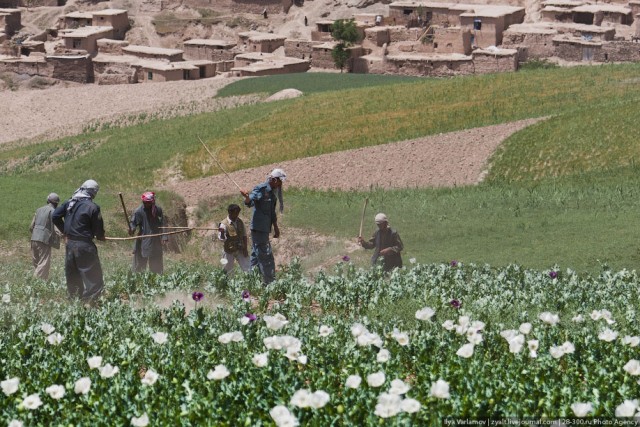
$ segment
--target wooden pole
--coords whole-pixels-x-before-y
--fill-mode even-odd
[[[361,219],[359,232],[359,236],[357,237],[362,237],[363,224],[365,216],[366,209],[368,204],[368,198],[365,198],[364,206],[363,207]]]
[[[127,212],[126,207],[124,202],[123,197],[121,192],[118,192],[125,218],[125,221],[127,226],[127,230],[130,230],[130,219]]]
[[[198,138],[201,143],[204,147],[208,153],[218,166],[223,172],[235,185],[241,192],[243,191],[241,187],[235,182],[222,166],[211,152],[206,145],[198,135]]]
[[[175,226],[165,226],[163,227],[158,227],[161,229],[183,229],[202,230],[218,230],[218,228],[197,227]]]
[[[180,233],[187,232],[192,230],[192,228],[187,228],[189,229],[184,229],[175,231],[160,233],[155,234],[143,235],[128,237],[105,237],[105,240],[112,241],[116,241],[133,240],[147,238],[156,237]]]

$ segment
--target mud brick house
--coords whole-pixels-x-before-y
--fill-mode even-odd
[[[233,60],[235,55],[238,52],[234,49],[236,46],[236,42],[220,40],[202,39],[194,39],[183,42],[184,58],[191,60],[225,61]]]
[[[292,58],[272,55],[262,55],[254,53],[238,54],[236,60],[236,65],[231,70],[232,76],[259,76],[283,74],[305,72],[309,70],[310,66],[310,61],[296,58]]]
[[[138,77],[138,81],[143,82],[160,82],[198,79],[200,71],[198,67],[190,63],[184,62],[176,62],[166,63],[158,61],[144,60],[146,61],[140,61],[135,64],[139,68]]]
[[[86,26],[72,30],[62,30],[64,31],[61,36],[64,40],[65,49],[74,50],[83,50],[87,52],[91,55],[94,55],[98,53],[97,40],[104,38],[111,39],[113,38],[113,28],[109,26],[107,27]]]
[[[460,26],[464,29],[468,29],[471,33],[471,44],[480,48],[484,48],[492,46],[497,46],[502,43],[503,33],[509,26],[524,22],[525,10],[524,8],[509,6],[475,6],[474,4],[473,9],[460,15]]]
[[[599,26],[605,23],[629,25],[633,22],[633,18],[631,9],[625,6],[610,4],[589,4],[576,7],[572,9],[573,12],[574,22],[590,25],[597,25]]]
[[[312,59],[313,45],[318,43],[312,41],[306,40],[290,39],[286,39],[284,46],[285,52],[285,56],[297,58],[302,59]]]
[[[109,26],[113,28],[113,39],[119,40],[123,40],[127,31],[128,31],[130,27],[128,13],[126,10],[116,9],[106,9],[92,12],[92,17],[91,26]]]
[[[66,14],[60,17],[58,21],[58,29],[76,29],[81,27],[92,26],[93,16],[91,12],[81,12],[77,11]]]
[[[8,39],[11,37],[22,27],[21,20],[21,13],[19,9],[10,9],[6,8],[4,9],[0,9],[0,33],[4,33]]]
[[[135,45],[130,45],[122,48],[122,53],[143,59],[163,60],[166,62],[176,62],[183,61],[183,51],[178,49],[172,49]]]
[[[311,31],[311,40],[318,42],[328,42],[333,41],[331,34],[332,30],[332,26],[334,22],[333,20],[321,20],[315,22],[316,27],[315,31]]]
[[[269,53],[273,52],[279,48],[284,46],[285,36],[278,35],[266,33],[261,33],[250,35],[247,39],[247,45],[246,50],[250,52],[258,52]]]
[[[293,4],[293,0],[231,0],[231,7],[233,12],[262,14],[266,10],[268,15],[270,14],[283,13],[287,13]]]

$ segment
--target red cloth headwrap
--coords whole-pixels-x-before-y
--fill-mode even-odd
[[[143,202],[155,202],[155,193],[153,192],[146,192],[142,194],[141,198]]]

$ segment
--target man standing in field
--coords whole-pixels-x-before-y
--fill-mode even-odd
[[[254,208],[250,226],[252,239],[251,268],[258,267],[262,276],[263,284],[267,285],[275,280],[275,262],[269,239],[270,232],[273,226],[274,233],[273,238],[279,238],[280,232],[277,221],[276,205],[279,200],[279,211],[283,212],[282,184],[286,177],[285,171],[277,168],[268,174],[266,182],[257,185],[250,194],[247,190],[240,190],[245,199],[245,205]]]
[[[244,273],[250,271],[250,262],[248,252],[247,235],[244,223],[239,217],[241,209],[237,204],[232,204],[228,206],[228,216],[219,224],[218,233],[218,239],[224,242],[224,249],[222,259],[226,260],[226,264],[224,265],[224,269],[227,274],[231,274],[236,260]]]
[[[94,237],[101,241],[105,240],[104,225],[99,206],[93,202],[99,190],[99,186],[97,182],[91,179],[84,182],[65,203],[55,209],[52,216],[53,223],[64,235],[66,244],[65,263],[65,272],[68,294],[71,299],[77,298],[86,303],[94,303],[102,293],[104,286],[103,274],[97,248],[93,241]]]
[[[361,246],[366,249],[375,249],[371,261],[374,266],[381,256],[383,259],[383,270],[387,272],[395,268],[402,268],[401,252],[403,249],[403,244],[398,233],[388,226],[388,217],[383,213],[378,213],[375,217],[375,222],[378,228],[374,233],[372,238],[366,241],[359,235],[358,241]]]
[[[47,204],[36,210],[30,226],[31,236],[31,245],[32,259],[35,271],[33,276],[46,280],[48,279],[50,270],[51,252],[52,247],[58,249],[60,246],[60,240],[52,221],[52,213],[58,205],[60,200],[56,193],[50,193],[47,198]]]
[[[165,226],[166,222],[164,217],[162,208],[156,204],[155,192],[144,192],[141,197],[142,203],[134,212],[130,221],[128,233],[131,237],[139,228],[138,236],[142,236],[162,233],[161,227]],[[136,239],[134,246],[132,271],[137,272],[145,271],[148,264],[149,270],[157,274],[163,274],[163,246],[167,244],[168,240],[168,235]]]

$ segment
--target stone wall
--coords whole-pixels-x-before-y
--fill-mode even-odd
[[[547,58],[555,54],[555,48],[552,39],[558,35],[553,33],[547,34],[521,33],[511,33],[507,32],[504,35],[502,47],[520,50],[520,61],[525,61],[531,59],[538,59]]]
[[[305,40],[297,40],[287,39],[284,43],[285,52],[285,56],[297,58],[302,59],[312,59],[313,48],[314,42]]]
[[[21,11],[17,10],[8,10],[0,11],[0,28],[4,28],[3,32],[9,37],[12,37],[15,33],[19,31],[22,26],[21,21]]]
[[[123,55],[123,48],[129,45],[128,41],[108,39],[99,39],[97,42],[98,52],[101,53]]]
[[[184,58],[190,60],[208,60],[216,62],[217,61],[233,60],[234,56],[237,54],[236,50],[215,48],[214,46],[186,44],[183,46],[184,54]]]
[[[393,26],[389,28],[389,39],[391,43],[395,42],[410,41],[416,41],[420,36],[424,30],[420,28],[412,28],[408,29],[402,26]]]
[[[51,64],[45,61],[32,61],[10,60],[0,61],[0,73],[9,72],[24,75],[35,76],[52,77],[53,71]]]
[[[311,61],[311,66],[315,68],[332,69],[337,69],[331,53],[333,49],[327,48],[314,48],[313,51]]]
[[[387,73],[392,74],[412,76],[449,77],[460,75],[467,75],[474,74],[474,65],[472,59],[460,60],[422,59],[396,58],[387,57],[386,67]]]
[[[631,61],[636,62],[640,61],[640,43],[628,41],[615,41],[613,42],[603,43],[601,50],[602,58],[597,58],[603,62],[609,61],[612,62],[618,62]]]
[[[138,83],[138,77],[135,69],[128,64],[116,63],[100,63],[94,62],[94,77],[95,83],[101,85],[124,84]]]
[[[516,50],[511,54],[494,54],[482,52],[474,52],[473,56],[474,68],[475,74],[502,73],[500,72],[513,72],[518,70],[518,55]]]
[[[558,58],[568,61],[578,62],[585,61],[585,57],[591,56],[593,62],[596,57],[600,56],[600,51],[602,47],[602,43],[595,43],[587,44],[577,41],[559,40],[554,40],[555,54]]]
[[[91,58],[87,55],[85,56],[75,56],[71,57],[57,56],[47,57],[47,60],[51,65],[53,69],[51,77],[62,80],[66,80],[81,83],[91,83],[94,81],[93,74],[93,68]]]
[[[231,5],[232,11],[238,13],[247,13],[262,14],[265,9],[267,10],[267,14],[274,14],[287,13],[293,4],[293,0],[232,0]]]

